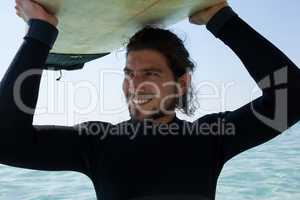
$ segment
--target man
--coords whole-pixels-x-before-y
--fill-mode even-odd
[[[299,91],[300,70],[284,54],[239,18],[225,2],[195,14],[189,20],[195,24],[206,24],[207,28],[233,50],[239,57],[251,75],[263,91],[263,96],[232,112],[215,113],[204,116],[192,123],[178,119],[175,115],[175,107],[188,113],[189,105],[185,98],[188,94],[190,78],[189,72],[193,70],[193,64],[189,61],[189,56],[180,39],[169,31],[150,27],[145,28],[134,35],[128,42],[123,90],[128,102],[131,119],[116,125],[103,122],[87,122],[74,127],[32,127],[33,112],[25,112],[16,100],[16,96],[20,96],[24,104],[28,107],[35,108],[39,89],[42,67],[57,36],[57,19],[31,0],[17,0],[16,13],[30,24],[25,40],[1,82],[0,93],[2,123],[0,138],[0,163],[18,167],[41,170],[69,170],[81,172],[88,176],[93,182],[98,199],[112,200],[129,199],[214,199],[217,180],[224,164],[239,153],[270,140],[300,120]],[[20,93],[15,93],[20,77],[27,73],[32,75],[23,81]],[[216,130],[218,121],[228,125],[226,130]],[[269,121],[278,115],[282,117],[273,124]],[[127,137],[133,134],[134,138]]]

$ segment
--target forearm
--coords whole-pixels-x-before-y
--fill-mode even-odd
[[[224,42],[228,46],[232,49],[241,60],[249,73],[263,91],[263,95],[264,101],[274,105],[272,109],[268,109],[264,114],[270,118],[274,117],[279,110],[279,108],[283,108],[281,113],[277,113],[279,115],[283,115],[287,114],[288,127],[300,120],[300,110],[298,105],[299,99],[298,94],[300,91],[299,80],[300,82],[300,71],[296,65],[282,52],[270,42],[258,33],[240,18],[227,6],[214,16],[207,25],[207,27],[213,34]],[[284,99],[287,101],[287,106],[285,109],[279,102],[283,103]],[[284,97],[284,89],[288,93]]]
[[[33,114],[36,104],[38,95],[39,85],[41,77],[42,69],[48,55],[50,49],[57,35],[57,31],[55,28],[40,21],[35,20],[30,22],[30,27],[28,32],[24,39],[24,41],[14,58],[11,64],[5,74],[1,82],[0,89],[0,99],[1,103],[0,108],[1,115],[5,121],[9,120],[10,115],[14,121],[18,118],[22,118],[22,120],[28,120],[25,122],[29,123],[29,119],[32,123]],[[41,36],[46,31],[50,31],[49,35]]]
[[[76,129],[72,127],[63,127],[55,126],[41,127],[37,128],[32,125],[33,116],[37,101],[42,69],[48,55],[50,49],[57,35],[57,31],[53,26],[41,21],[35,21],[31,26],[27,35],[25,36],[25,40],[8,69],[1,83],[0,90],[0,111],[2,122],[0,129],[0,163],[12,166],[41,170],[71,170],[83,172],[89,174],[84,163],[87,162],[88,157],[86,152],[88,148],[87,138],[79,135]],[[21,99],[16,98],[20,92]],[[24,109],[24,105],[32,111]]]
[[[0,115],[2,124],[0,128],[0,140],[1,146],[6,145],[19,143],[32,138],[31,137],[32,131],[31,131],[34,112],[36,106],[42,70],[42,66],[44,65],[50,49],[57,35],[57,30],[46,23],[35,20],[30,22],[30,28],[24,39],[24,41],[14,58],[11,64],[5,74],[1,82],[0,89]],[[45,32],[49,31],[50,35],[45,34]]]
[[[296,65],[276,47],[253,29],[241,19],[228,7],[219,11],[208,23],[207,27],[216,37],[220,39],[229,47],[230,47],[241,60],[249,73],[263,91],[263,95],[244,106],[234,111],[227,111],[214,118],[220,117],[225,121],[234,125],[234,135],[220,137],[221,141],[220,143],[223,150],[220,155],[225,162],[234,156],[246,150],[261,144],[275,137],[300,120],[300,108],[298,105],[300,101],[300,97],[298,94],[300,91],[300,71]]]
[[[299,70],[293,62],[284,54],[280,50],[258,33],[240,18],[239,18],[237,14],[232,11],[230,7],[226,7],[221,10],[211,19],[207,25],[208,30],[209,30],[218,38],[224,42],[227,46],[231,48],[240,59],[243,63],[249,73],[252,77],[260,86],[259,82],[268,77],[273,75],[273,73],[287,66],[289,71],[300,78],[299,74]],[[290,80],[292,84],[296,84],[292,82],[296,80]]]

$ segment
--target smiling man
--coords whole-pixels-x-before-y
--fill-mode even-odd
[[[236,110],[209,114],[198,119],[193,123],[178,119],[175,113],[176,108],[187,114],[192,113],[190,82],[194,66],[181,40],[170,31],[153,27],[146,27],[135,34],[130,40],[127,46],[126,65],[124,69],[125,77],[123,84],[123,90],[126,97],[131,118],[116,125],[100,121],[88,122],[72,127],[42,126],[33,126],[32,121],[38,95],[42,69],[50,50],[54,43],[58,34],[56,17],[47,12],[37,4],[30,0],[16,0],[16,14],[29,23],[29,29],[19,50],[2,80],[0,87],[0,111],[2,123],[0,129],[0,163],[12,166],[32,169],[57,171],[66,170],[81,172],[89,177],[94,185],[98,199],[109,200],[157,200],[178,199],[182,200],[203,199],[214,200],[218,177],[225,163],[238,154],[272,139],[300,120],[299,94],[300,69],[278,49],[248,25],[224,2],[190,16],[191,23],[207,26],[208,30],[234,51],[263,92],[263,96]],[[24,105],[33,109],[24,109]],[[223,129],[229,127],[230,131]]]
[[[181,84],[175,79],[178,79],[171,69],[167,58],[155,48],[145,47],[147,42],[154,42],[149,37],[148,41],[143,41],[143,39],[137,37],[145,37],[144,34],[155,38],[154,40],[159,40],[155,37],[162,35],[165,39],[169,39],[169,36],[173,36],[167,31],[165,31],[148,27],[141,31],[139,34],[132,38],[132,42],[128,44],[127,52],[128,50],[126,66],[124,70],[125,75],[125,79],[123,83],[123,90],[127,100],[129,107],[130,116],[134,119],[140,120],[147,119],[153,119],[165,123],[171,121],[175,114],[175,108],[179,101],[179,97],[182,97],[185,92],[188,82],[187,79],[190,75],[187,73],[183,75],[185,73],[184,68],[180,78]],[[136,43],[140,43],[145,46],[138,50],[135,48]],[[163,40],[161,40],[159,45],[161,46],[165,45]],[[141,39],[142,41],[133,41],[136,39]],[[170,52],[173,53],[172,51],[165,49]]]

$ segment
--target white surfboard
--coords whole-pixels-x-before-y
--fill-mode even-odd
[[[80,55],[92,54],[96,55],[104,53],[108,53],[124,45],[132,35],[142,27],[148,24],[159,24],[163,27],[173,24],[185,18],[194,12],[225,0],[35,0],[56,15],[59,19],[59,23],[58,28],[60,32],[57,40],[51,52],[55,54]]]

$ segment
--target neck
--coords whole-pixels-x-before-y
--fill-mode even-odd
[[[153,119],[154,122],[157,123],[166,124],[172,121],[176,115],[175,112],[174,113],[167,115],[162,116],[158,118]]]
[[[176,116],[176,113],[174,112],[172,113],[167,115],[163,115],[155,116],[151,118],[142,119],[138,119],[133,117],[131,117],[131,120],[133,121],[140,122],[138,121],[148,120],[152,121],[155,124],[167,124],[171,122]]]

